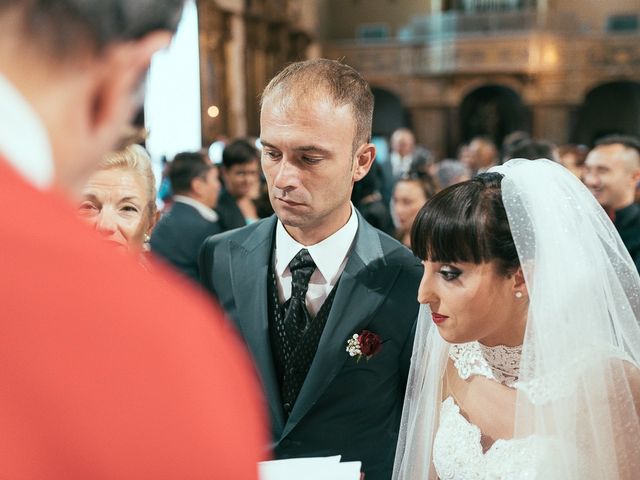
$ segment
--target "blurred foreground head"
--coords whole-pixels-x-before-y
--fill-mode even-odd
[[[76,188],[81,185],[103,155],[116,147],[125,128],[142,104],[146,74],[152,55],[169,44],[181,15],[183,0],[0,0],[0,71],[28,102],[46,129],[52,149],[56,183],[66,189]]]

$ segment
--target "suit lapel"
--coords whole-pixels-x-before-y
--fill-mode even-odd
[[[359,220],[358,231],[348,260],[337,287],[336,296],[319,343],[317,351],[297,400],[282,433],[281,439],[285,437],[304,416],[334,378],[348,357],[346,350],[347,338],[365,328],[387,295],[400,269],[391,270],[387,269],[383,276],[375,272],[385,261],[378,233],[358,214]]]
[[[243,243],[230,243],[229,270],[231,274],[232,288],[238,314],[236,318],[240,329],[253,357],[263,383],[273,421],[275,432],[280,432],[284,425],[284,421],[277,377],[275,371],[270,343],[267,290],[269,261],[271,256],[273,234],[276,223],[276,216],[264,221]]]

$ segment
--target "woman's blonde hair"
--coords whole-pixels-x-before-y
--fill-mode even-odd
[[[146,208],[149,216],[149,219],[152,223],[157,210],[156,203],[156,183],[152,168],[150,156],[144,148],[137,144],[131,144],[120,150],[108,153],[99,164],[99,170],[117,169],[118,168],[127,169],[133,172],[142,180],[147,198]]]

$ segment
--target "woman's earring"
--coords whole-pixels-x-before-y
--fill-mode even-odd
[[[523,294],[522,292],[518,291],[516,292],[515,293],[515,297],[519,299],[522,298]]]

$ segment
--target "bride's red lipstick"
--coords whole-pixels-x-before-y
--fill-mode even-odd
[[[436,325],[439,324],[443,323],[445,320],[449,318],[448,316],[439,314],[437,313],[432,313],[432,317],[433,321]]]

